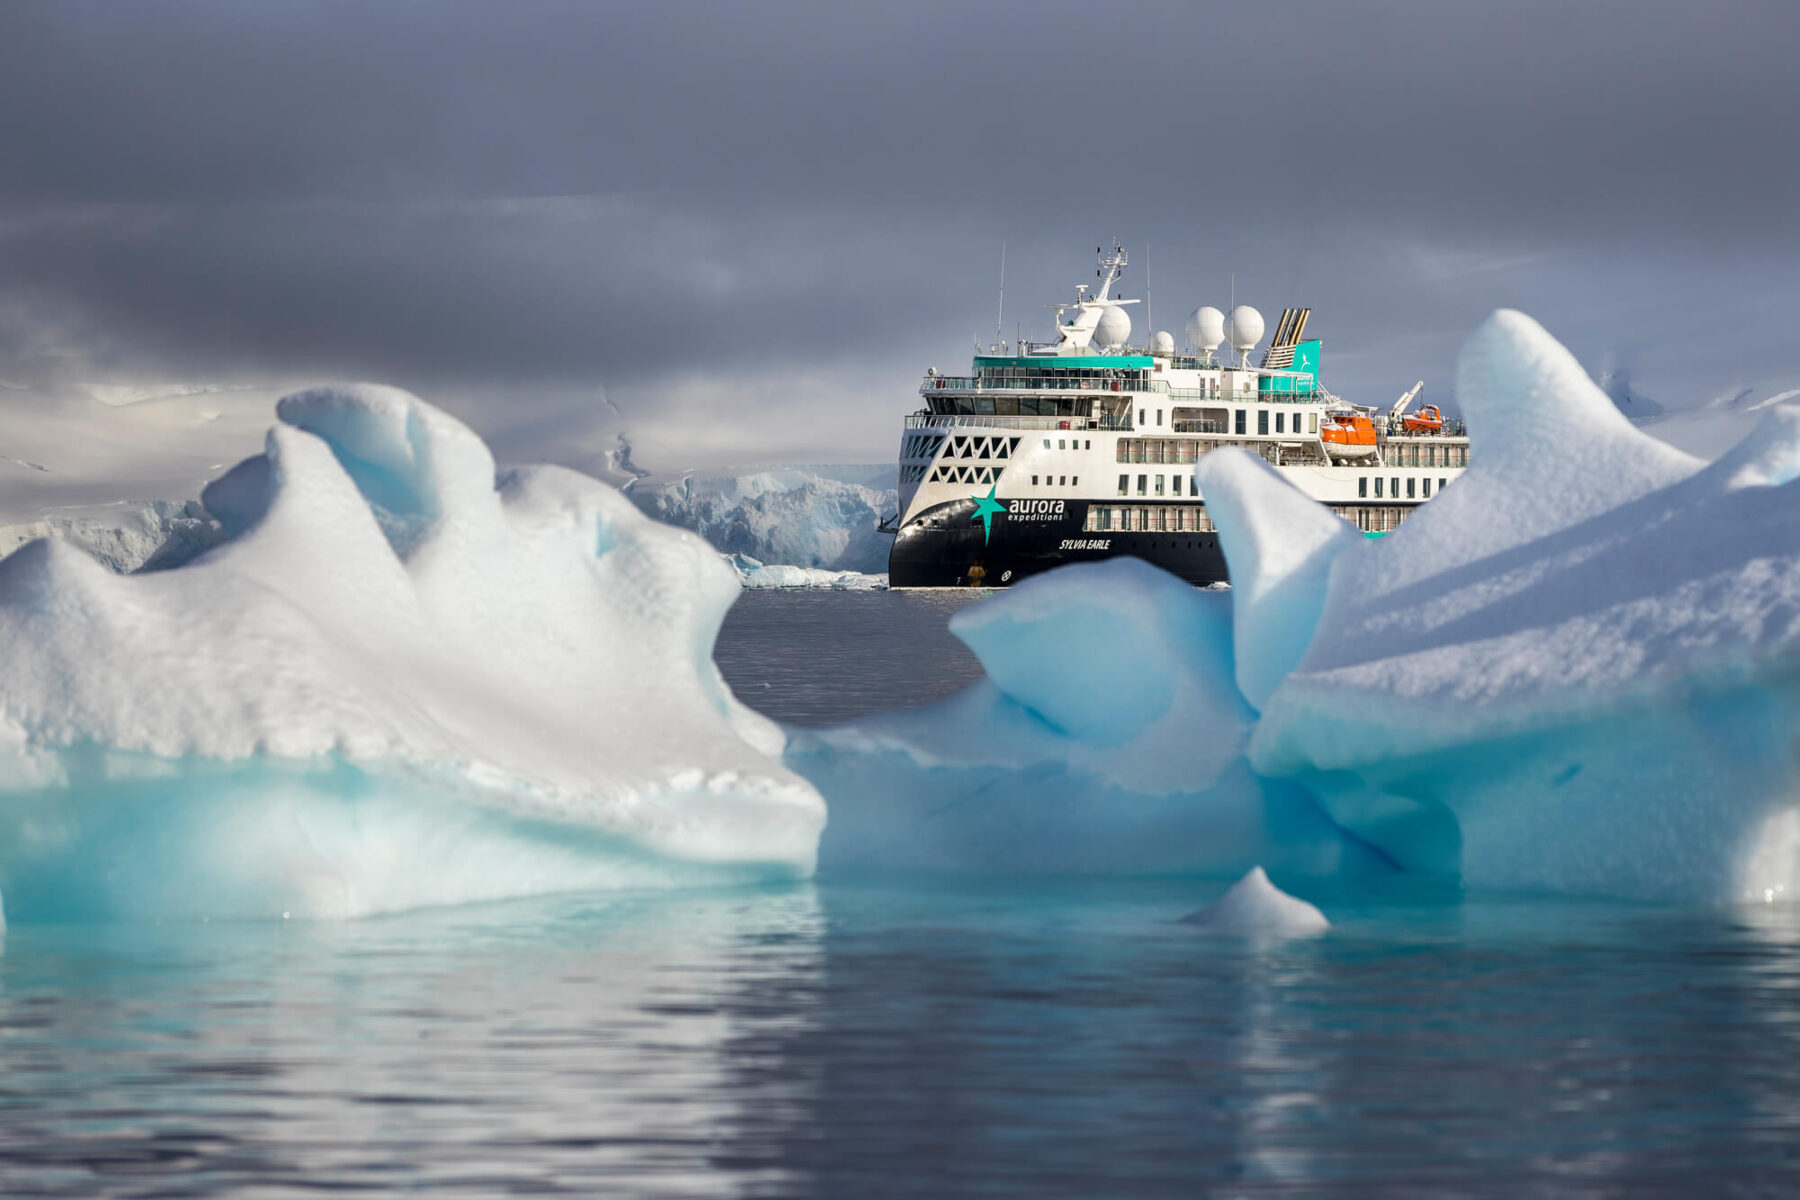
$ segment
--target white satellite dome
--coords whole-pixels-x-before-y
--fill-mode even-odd
[[[1226,322],[1227,339],[1234,348],[1246,352],[1251,349],[1261,340],[1265,327],[1264,319],[1258,310],[1248,305],[1239,305],[1232,310]]]
[[[1175,348],[1175,341],[1173,335],[1166,331],[1158,331],[1153,337],[1153,348],[1155,353],[1161,355],[1169,355],[1173,353]]]
[[[1218,309],[1211,306],[1204,306],[1195,310],[1189,317],[1186,324],[1186,333],[1191,343],[1203,352],[1210,352],[1225,339],[1225,315]]]
[[[1114,305],[1104,309],[1098,323],[1094,337],[1094,342],[1104,348],[1111,350],[1124,345],[1129,339],[1132,328],[1132,323],[1128,314],[1122,307]]]

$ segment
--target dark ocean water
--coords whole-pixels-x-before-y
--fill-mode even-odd
[[[1800,1193],[1800,912],[1793,906],[1715,912],[1525,896],[1466,895],[1424,884],[1309,894],[1335,922],[1327,937],[1268,945],[1214,939],[1173,921],[1222,892],[1225,881],[1001,881],[895,876],[773,887],[561,898],[440,910],[352,923],[15,925],[0,951],[0,1196],[384,1195],[861,1196],[1792,1196]],[[727,625],[719,659],[740,693],[775,715],[810,722],[945,694],[974,673],[941,627],[952,598],[793,592],[749,597]]]

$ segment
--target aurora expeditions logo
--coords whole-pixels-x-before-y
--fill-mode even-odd
[[[970,521],[980,520],[984,526],[984,546],[990,542],[993,516],[1004,515],[1021,520],[1050,520],[1063,518],[1066,511],[1066,501],[1059,499],[1025,499],[1003,502],[996,500],[997,483],[983,496],[978,494],[970,497],[976,501],[976,506]]]

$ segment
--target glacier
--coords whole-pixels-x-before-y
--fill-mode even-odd
[[[885,573],[892,537],[877,530],[881,520],[897,510],[897,491],[892,487],[872,486],[877,479],[893,480],[893,466],[844,468],[813,467],[758,471],[736,476],[692,477],[661,483],[634,481],[627,494],[652,518],[696,532],[724,554],[777,566],[862,575]],[[816,580],[812,583],[756,581],[752,586],[822,586]]]
[[[710,658],[713,638],[738,589],[733,571],[700,538],[650,521],[616,490],[560,467],[497,471],[485,444],[452,418],[399,389],[360,384],[285,396],[262,450],[207,486],[201,501],[223,530],[221,543],[170,569],[121,576],[63,539],[34,540],[0,562],[0,891],[12,919],[88,914],[227,917],[346,916],[571,889],[806,875],[812,868],[825,808],[816,790],[777,762],[781,731],[731,697]]]
[[[902,865],[976,871],[1242,873],[1263,863],[1277,879],[1406,871],[1458,879],[1464,886],[1595,894],[1699,904],[1790,899],[1800,893],[1800,692],[1795,667],[1800,625],[1800,411],[1773,407],[1740,446],[1709,465],[1635,429],[1557,341],[1523,313],[1500,311],[1471,336],[1459,360],[1456,391],[1475,442],[1472,467],[1392,534],[1365,539],[1241,450],[1214,451],[1195,467],[1234,577],[1228,593],[1198,593],[1130,559],[1059,569],[957,614],[950,627],[980,658],[988,678],[942,704],[789,735],[787,763],[820,786],[833,811],[819,851],[821,871]]]

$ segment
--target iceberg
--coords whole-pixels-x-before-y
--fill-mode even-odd
[[[825,811],[817,791],[779,764],[780,730],[733,699],[710,659],[712,642],[738,587],[733,571],[697,536],[653,523],[613,488],[559,467],[497,471],[485,444],[452,418],[399,389],[362,385],[304,391],[281,400],[264,449],[209,485],[202,497],[224,540],[182,566],[122,576],[62,540],[34,540],[0,565],[0,893],[13,920],[81,913],[189,916],[355,916],[425,905],[576,889],[807,875]]]
[[[987,677],[962,693],[934,705],[876,715],[827,730],[790,730],[786,761],[827,795],[832,815],[819,847],[821,872],[892,868],[983,873],[1240,875],[1260,863],[1295,877],[1390,870],[1384,858],[1338,828],[1302,788],[1256,777],[1245,755],[1254,715],[1234,684],[1229,592],[1199,590],[1136,559],[1117,559],[1047,572],[958,612],[949,627],[981,661]]]
[[[735,554],[727,557],[744,588],[751,590],[790,589],[820,589],[846,591],[877,591],[887,589],[887,573],[872,574],[776,564],[765,564],[747,555]]]
[[[1213,932],[1248,937],[1293,937],[1317,935],[1330,929],[1330,922],[1316,906],[1282,891],[1272,883],[1261,866],[1257,866],[1229,889],[1219,900],[1181,919],[1183,923]]]
[[[1633,428],[1563,347],[1522,313],[1499,312],[1471,337],[1459,363],[1457,392],[1477,443],[1473,467],[1395,533],[1335,553],[1324,603],[1304,655],[1265,701],[1248,753],[1259,774],[1298,782],[1320,797],[1337,821],[1411,869],[1457,874],[1466,885],[1710,902],[1793,895],[1799,862],[1778,847],[1790,843],[1800,782],[1793,753],[1800,603],[1800,413],[1775,408],[1739,447],[1709,466]],[[1230,506],[1246,470],[1208,461],[1198,469],[1203,490]]]
[[[1241,874],[1262,863],[1277,877],[1403,870],[1455,878],[1468,887],[1598,894],[1703,905],[1800,896],[1800,808],[1800,409],[1771,405],[1751,437],[1710,465],[1635,429],[1562,346],[1526,315],[1502,310],[1472,335],[1460,359],[1456,390],[1475,442],[1474,465],[1393,534],[1365,539],[1241,450],[1211,452],[1195,468],[1234,577],[1229,592],[1199,592],[1131,559],[1059,569],[958,613],[950,627],[980,658],[987,679],[945,703],[789,736],[786,762],[819,786],[832,806],[820,870],[877,865],[991,871]]]

